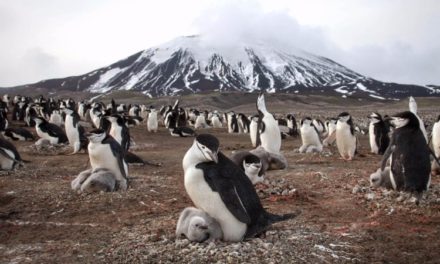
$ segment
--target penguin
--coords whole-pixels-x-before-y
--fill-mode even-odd
[[[148,115],[147,124],[147,128],[148,132],[152,132],[156,133],[158,129],[158,122],[157,113],[156,109],[152,108],[150,108],[150,112]]]
[[[71,187],[74,191],[90,193],[103,191],[104,192],[114,192],[116,185],[116,178],[114,174],[109,170],[105,168],[99,168],[97,169],[89,169],[80,173],[71,183]]]
[[[320,152],[323,150],[323,146],[320,139],[319,135],[319,131],[316,128],[311,118],[307,117],[302,119],[300,123],[301,127],[300,129],[301,133],[302,145],[299,149],[300,154],[301,153],[307,153]]]
[[[207,124],[206,119],[204,114],[199,113],[196,118],[194,127],[196,128],[194,129],[208,128],[209,126]]]
[[[388,166],[382,171],[380,167],[376,172],[370,175],[370,186],[375,187],[383,187],[387,189],[393,189],[393,186],[391,182],[390,175],[390,170],[391,170],[390,166]]]
[[[54,124],[48,122],[44,119],[40,117],[35,117],[32,119],[35,123],[35,126],[37,135],[41,138],[49,140],[51,144],[58,144],[67,143],[68,139],[64,131],[58,126]]]
[[[289,129],[289,135],[295,137],[297,137],[299,135],[298,132],[296,120],[293,114],[287,114],[286,118],[287,120],[287,126]]]
[[[130,136],[129,129],[125,124],[124,120],[121,115],[116,114],[108,117],[106,118],[111,122],[111,126],[109,134],[122,146],[123,150],[128,150],[130,146]]]
[[[240,113],[238,115],[237,121],[238,120],[239,133],[249,133],[249,128],[250,122],[249,120],[244,114]]]
[[[171,136],[176,137],[192,137],[196,135],[195,131],[192,129],[188,127],[174,127],[176,128],[171,128],[169,129]]]
[[[257,109],[259,113],[258,125],[257,134],[257,146],[260,141],[262,147],[267,151],[273,153],[279,153],[281,146],[281,134],[279,129],[278,124],[272,114],[267,111],[265,103],[264,94],[260,94],[257,100]]]
[[[339,152],[342,158],[349,161],[353,159],[356,152],[357,144],[357,139],[354,133],[354,127],[352,119],[349,113],[344,112],[338,115],[338,121],[337,121],[335,134],[336,140],[336,144]]]
[[[187,193],[196,207],[204,211],[220,223],[223,233],[223,239],[226,241],[242,241],[243,239],[252,237],[262,232],[275,222],[286,220],[295,216],[294,214],[276,215],[267,212],[263,207],[252,183],[242,170],[229,159],[221,152],[219,152],[219,142],[217,138],[209,134],[201,134],[196,137],[192,145],[186,153],[182,162],[184,173],[184,185]]]
[[[176,230],[176,237],[181,238],[185,237],[189,240],[193,242],[199,242],[199,243],[222,239],[223,235],[222,229],[217,221],[205,212],[199,209],[192,207],[186,207],[181,213],[178,220]]]
[[[66,107],[63,111],[66,115],[65,122],[64,122],[66,134],[70,145],[73,149],[73,155],[82,149],[87,150],[88,141],[84,134],[85,134],[84,128],[79,124],[80,118],[79,114],[75,111]]]
[[[3,132],[8,128],[9,124],[6,114],[7,113],[5,113],[1,111],[0,112],[0,132]]]
[[[248,118],[250,119],[249,131],[250,137],[252,145],[254,148],[257,147],[257,139],[258,121],[258,116],[252,116]]]
[[[422,132],[424,136],[427,143],[429,142],[429,141],[426,130],[423,120],[419,117],[417,112],[418,110],[417,104],[414,98],[415,97],[410,96],[409,101],[409,108],[410,112],[412,112],[417,118],[419,122],[420,129]]]
[[[24,128],[7,128],[4,132],[3,134],[5,138],[10,139],[16,141],[31,141],[35,139],[32,133]]]
[[[101,129],[95,129],[86,134],[89,140],[88,149],[89,157],[91,166],[93,170],[101,168],[107,169],[114,174],[117,182],[116,189],[126,190],[128,186],[128,167],[124,159],[125,150],[121,146],[114,138]]]
[[[395,126],[395,130],[392,136],[391,141],[386,151],[383,156],[381,168],[381,172],[383,172],[389,158],[391,161],[390,180],[394,190],[410,192],[415,194],[416,202],[420,199],[421,193],[429,188],[431,177],[430,151],[420,127],[419,120],[416,115],[409,111],[405,111],[397,114],[391,117],[391,123]]]
[[[432,145],[434,153],[437,158],[440,158],[440,114],[437,118],[437,119],[432,128],[432,134],[431,132],[432,141]]]
[[[15,146],[7,140],[0,138],[0,166],[2,170],[11,170],[15,169],[17,165],[23,165],[24,161],[22,159]]]
[[[369,129],[369,140],[370,144],[371,152],[375,154],[383,155],[389,144],[389,138],[388,134],[389,132],[389,128],[383,120],[380,114],[375,112],[368,116],[370,120]]]
[[[337,118],[331,118],[325,122],[326,129],[327,133],[327,137],[323,140],[323,144],[324,146],[328,146],[333,144],[336,138],[334,133],[335,133],[336,130]]]
[[[268,162],[263,163],[263,161],[257,156],[247,151],[235,152],[231,157],[231,160],[238,166],[239,166],[246,175],[251,181],[254,185],[264,180],[265,173],[269,166]]]
[[[236,114],[233,111],[228,113],[227,112],[226,116],[228,128],[228,133],[238,133],[239,131],[238,121],[237,118]]]
[[[212,116],[211,119],[211,123],[214,128],[222,128],[222,122],[220,116],[217,111],[215,111]]]
[[[58,126],[62,126],[64,124],[63,119],[59,110],[53,110],[51,115],[50,116],[49,123],[50,123],[54,124]]]

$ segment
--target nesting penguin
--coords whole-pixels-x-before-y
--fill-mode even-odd
[[[199,209],[192,207],[186,207],[181,213],[179,217],[176,229],[176,237],[178,238],[185,237],[189,240],[195,242],[200,242],[210,241],[218,239],[222,239],[223,235],[222,229],[217,221],[205,212]]]
[[[64,131],[58,126],[54,124],[48,122],[44,119],[40,117],[35,117],[32,119],[35,123],[35,126],[37,134],[40,138],[47,139],[52,144],[58,144],[67,143],[68,139]]]
[[[259,114],[257,134],[257,146],[259,141],[262,147],[269,152],[276,153],[280,153],[281,143],[281,135],[278,123],[275,119],[272,114],[267,111],[265,103],[264,94],[260,94],[257,100],[257,109]]]
[[[300,121],[301,127],[300,129],[301,133],[302,145],[299,149],[299,153],[306,153],[321,152],[323,148],[320,137],[319,136],[319,132],[316,128],[311,118],[307,117],[303,119]]]
[[[380,114],[375,112],[368,116],[370,120],[369,129],[369,139],[371,151],[373,153],[383,155],[389,144],[389,128],[382,118]]]
[[[416,115],[409,111],[405,111],[392,116],[391,122],[395,126],[395,130],[392,136],[390,144],[384,154],[382,161],[381,171],[384,171],[389,158],[391,162],[390,180],[394,189],[415,193],[418,201],[422,192],[428,189],[431,180],[430,169],[430,151],[420,127],[419,121]]]
[[[263,163],[263,161],[257,156],[247,151],[235,152],[231,157],[231,160],[238,166],[239,166],[246,175],[251,181],[254,185],[264,180],[265,173],[269,166],[267,161]]]
[[[104,130],[100,129],[95,129],[86,134],[89,140],[88,149],[89,157],[91,166],[93,170],[102,169],[107,169],[115,175],[116,181],[116,189],[126,190],[128,185],[128,167],[124,159],[125,150],[121,146],[113,137],[107,134]]]
[[[0,138],[0,168],[3,170],[12,170],[18,165],[22,165],[23,161],[15,146],[7,140]]]
[[[196,207],[204,211],[219,222],[223,232],[223,239],[226,241],[240,241],[246,238],[252,237],[268,228],[272,223],[288,219],[294,217],[293,213],[281,216],[269,213],[263,208],[259,198],[251,182],[241,169],[230,160],[221,152],[219,152],[219,142],[217,138],[208,134],[202,134],[197,136],[192,145],[186,153],[182,163],[184,171],[184,183],[186,191]]]
[[[10,139],[14,141],[31,141],[35,139],[33,134],[31,132],[24,128],[16,127],[18,128],[8,128],[3,132],[3,136],[8,139]]]
[[[87,148],[88,141],[84,134],[85,134],[84,128],[79,124],[80,118],[79,114],[75,111],[65,107],[64,112],[66,115],[65,122],[64,122],[66,134],[70,145],[73,149],[73,155],[82,149],[86,150]]]
[[[336,142],[337,147],[340,154],[343,159],[348,160],[352,160],[356,152],[357,146],[357,139],[354,132],[354,127],[352,119],[349,113],[345,112],[339,114],[335,132]]]

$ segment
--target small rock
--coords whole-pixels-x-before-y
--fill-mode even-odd
[[[373,200],[375,197],[375,193],[369,193],[365,195],[365,198],[368,200]]]

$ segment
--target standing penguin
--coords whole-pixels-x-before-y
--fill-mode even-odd
[[[251,140],[252,145],[253,147],[257,147],[257,140],[258,120],[258,116],[251,116],[250,118],[249,116],[250,123],[249,128],[249,132]]]
[[[336,130],[337,118],[331,118],[325,122],[325,124],[327,132],[327,136],[323,141],[323,145],[326,146],[331,145],[334,143],[335,139],[335,134],[334,134]]]
[[[64,111],[66,115],[65,122],[64,122],[66,134],[70,145],[73,149],[73,155],[82,149],[86,150],[87,148],[88,141],[84,134],[85,132],[83,127],[79,124],[80,118],[79,114],[75,111],[71,109],[65,107]]]
[[[156,133],[158,129],[158,123],[157,112],[155,108],[150,108],[150,113],[148,114],[147,127],[148,132],[152,132]]]
[[[378,113],[373,113],[367,117],[370,119],[369,130],[369,139],[371,151],[373,153],[383,155],[389,144],[389,138],[388,134],[389,132],[389,128],[385,122],[383,121],[382,116]]]
[[[222,124],[220,116],[218,112],[216,111],[215,111],[212,116],[211,119],[211,123],[214,128],[222,128]]]
[[[128,184],[128,167],[124,159],[124,155],[125,151],[117,141],[111,136],[107,134],[104,130],[100,129],[95,129],[86,134],[90,142],[88,145],[88,150],[90,162],[91,166],[93,170],[102,169],[107,169],[115,175],[117,183],[118,188],[126,191]]]
[[[260,94],[257,100],[257,109],[259,113],[258,126],[257,134],[257,145],[261,145],[258,142],[260,142],[262,147],[269,152],[276,153],[280,153],[281,143],[281,135],[279,127],[277,122],[271,113],[267,111],[265,103],[264,94]]]
[[[431,133],[432,139],[432,146],[436,157],[439,158],[440,158],[440,114],[433,126],[432,131],[432,135]]]
[[[293,114],[287,114],[286,118],[287,120],[287,126],[289,129],[289,133],[290,135],[295,137],[299,135],[298,132],[296,120]]]
[[[344,112],[339,114],[335,132],[336,140],[336,144],[339,152],[342,158],[346,160],[352,160],[356,152],[357,143],[357,139],[354,133],[354,127],[353,122],[351,117],[348,112]]]
[[[64,131],[58,126],[54,124],[48,122],[44,119],[40,117],[35,117],[32,119],[35,123],[35,126],[37,134],[40,138],[46,139],[50,141],[51,144],[56,144],[67,143],[68,139]]]
[[[122,146],[123,150],[128,150],[130,146],[130,138],[129,129],[125,124],[123,117],[118,114],[107,117],[107,119],[111,122],[111,126],[109,134]]]
[[[390,178],[392,186],[396,190],[401,190],[415,193],[417,201],[419,200],[423,191],[429,188],[431,177],[430,172],[431,168],[430,159],[430,151],[420,127],[418,118],[411,111],[406,111],[393,116],[391,121],[396,128],[392,136],[390,144],[383,157],[382,162],[381,171],[384,171],[386,165],[389,158],[391,159],[391,167]]]
[[[319,138],[319,133],[310,117],[303,118],[300,123],[301,125],[300,131],[301,131],[302,146],[299,148],[299,152],[302,153],[306,153],[321,152],[323,148],[320,137]]]
[[[208,134],[202,134],[197,136],[192,145],[186,153],[183,159],[184,179],[184,183],[186,191],[196,207],[206,212],[218,222],[222,228],[224,241],[240,241],[246,238],[253,237],[266,229],[273,223],[294,217],[293,214],[284,215],[280,216],[269,213],[263,208],[259,198],[251,182],[241,169],[219,151],[219,142],[217,138]]]

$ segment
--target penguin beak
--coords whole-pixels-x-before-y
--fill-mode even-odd
[[[218,163],[218,153],[216,152],[214,153],[210,153],[209,155],[212,161],[216,163]]]

